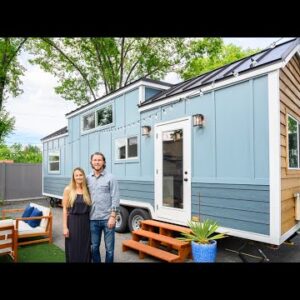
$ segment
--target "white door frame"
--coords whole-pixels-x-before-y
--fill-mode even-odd
[[[154,184],[155,196],[155,217],[160,220],[172,222],[177,224],[186,225],[191,217],[191,142],[191,116],[160,123],[157,123],[154,128],[154,132],[155,142],[154,140],[155,154]],[[183,209],[171,207],[166,207],[162,205],[163,186],[162,185],[162,136],[163,131],[175,130],[177,129],[183,129],[183,177],[188,180],[183,182]]]

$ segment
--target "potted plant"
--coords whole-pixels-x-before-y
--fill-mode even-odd
[[[188,226],[190,227],[191,231],[190,233],[182,232],[183,237],[177,238],[184,241],[191,242],[193,260],[196,262],[215,262],[216,258],[217,248],[217,244],[216,240],[227,237],[224,233],[215,233],[219,226],[218,226],[217,222],[207,218],[204,222],[192,221],[188,222]]]

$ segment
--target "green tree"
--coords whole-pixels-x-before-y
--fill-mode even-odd
[[[0,145],[3,141],[4,142],[5,137],[7,137],[14,129],[15,122],[15,118],[14,117],[10,117],[8,112],[7,112],[3,109],[1,110],[0,111]]]
[[[127,85],[131,82],[141,77],[148,77],[154,79],[161,79],[179,63],[185,54],[185,39],[179,38],[126,38],[40,38],[32,39],[27,48],[34,57],[31,62],[40,66],[44,70],[51,73],[58,78],[59,84],[55,89],[56,93],[60,94],[64,99],[73,101],[78,104],[82,104],[87,103],[98,98],[101,86],[105,88],[105,94],[109,93]]]
[[[9,94],[15,97],[23,92],[20,88],[20,85],[22,82],[20,78],[24,73],[25,70],[23,66],[20,65],[17,59],[18,55],[22,49],[25,42],[26,42],[27,38],[7,38],[9,37],[1,38],[0,36],[0,112],[3,107],[4,101]]]
[[[221,38],[204,38],[200,39],[192,40],[189,45],[189,50],[185,54],[185,62],[181,68],[179,68],[178,72],[183,79],[185,80],[201,75],[201,74],[215,69],[222,66],[243,58],[259,51],[259,49],[249,49],[243,50],[241,47],[233,45],[234,44],[225,45]]]
[[[41,163],[42,161],[42,153],[39,147],[30,145],[26,146],[23,149],[21,144],[16,143],[9,147],[7,145],[1,144],[0,145],[0,160],[12,160],[17,163]]]

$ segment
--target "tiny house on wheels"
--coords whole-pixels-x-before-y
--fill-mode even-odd
[[[234,236],[279,245],[299,229],[300,173],[300,39],[294,39],[175,85],[143,78],[66,114],[68,126],[43,138],[43,194],[54,199],[62,199],[63,190],[70,180],[73,167],[81,166],[87,173],[91,172],[90,155],[97,151],[103,152],[107,160],[107,169],[117,177],[120,188],[121,207],[117,222],[117,231],[138,229],[140,220],[149,218],[185,226],[188,220],[202,220],[208,218],[216,220],[220,226],[219,231]]]

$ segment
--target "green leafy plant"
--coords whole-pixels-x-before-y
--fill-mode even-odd
[[[219,239],[227,237],[224,233],[216,233],[216,229],[217,230],[219,226],[218,226],[217,222],[214,221],[209,219],[207,219],[203,222],[188,221],[188,226],[190,227],[191,231],[190,233],[182,232],[180,233],[184,236],[183,237],[179,237],[178,239],[189,242],[193,241],[200,244],[208,244],[213,240]]]

